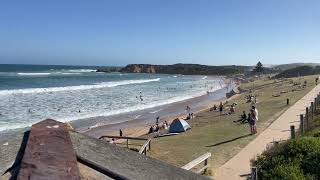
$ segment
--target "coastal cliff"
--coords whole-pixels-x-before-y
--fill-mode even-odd
[[[131,73],[152,73],[173,74],[195,75],[225,75],[242,74],[247,72],[251,70],[253,68],[250,66],[237,66],[233,65],[227,66],[211,66],[195,64],[183,64],[163,65],[141,64],[130,64],[125,67],[121,69],[120,68],[120,72]]]

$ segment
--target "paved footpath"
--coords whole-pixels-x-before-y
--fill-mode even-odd
[[[257,155],[261,154],[271,142],[275,141],[284,140],[290,138],[290,125],[294,125],[298,130],[300,119],[299,114],[305,114],[305,108],[310,106],[310,104],[314,99],[320,91],[320,84],[314,88],[306,95],[287,110],[276,120],[266,129],[237,154],[223,165],[217,169],[213,170],[214,174],[213,178],[217,180],[227,180],[246,179],[242,176],[250,173],[250,160],[254,158]]]

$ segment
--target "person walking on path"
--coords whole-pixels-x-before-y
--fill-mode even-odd
[[[123,135],[123,133],[121,129],[120,128],[119,133],[120,137],[124,136]]]

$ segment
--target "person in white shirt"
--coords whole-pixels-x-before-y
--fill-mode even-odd
[[[253,122],[254,122],[252,127],[254,128],[252,130],[254,131],[251,133],[256,134],[257,132],[256,123],[258,120],[258,111],[255,106],[252,106],[251,110],[252,116],[252,118]]]
[[[254,106],[252,106],[252,108],[254,111],[257,122],[258,120],[258,111],[256,107]]]

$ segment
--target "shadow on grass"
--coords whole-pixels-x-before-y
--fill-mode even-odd
[[[224,141],[211,145],[205,146],[208,147],[212,147],[217,146],[231,142],[236,141],[236,140],[251,136],[251,134],[245,134],[247,135],[243,135],[229,140]]]

